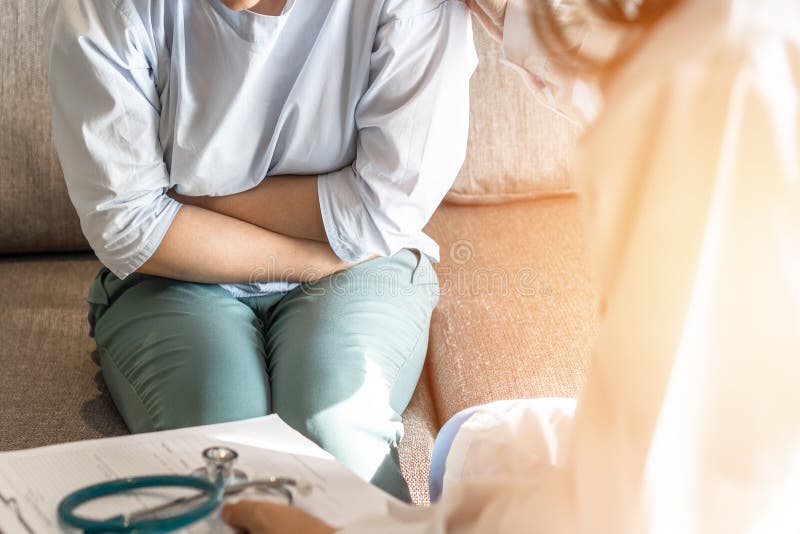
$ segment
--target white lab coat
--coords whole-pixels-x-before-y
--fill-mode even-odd
[[[545,80],[551,89],[544,97],[580,117],[591,117],[591,102],[603,104],[582,140],[577,175],[582,192],[594,279],[604,300],[604,315],[587,382],[574,414],[568,401],[522,401],[489,406],[463,426],[449,455],[442,502],[411,517],[373,518],[351,526],[345,532],[489,533],[496,532],[623,534],[662,533],[711,534],[800,532],[800,291],[800,0],[685,0],[654,31],[596,100],[585,96],[591,80],[579,86],[561,73]],[[523,18],[517,2],[506,15],[506,54],[520,66],[543,65],[541,58],[520,56],[518,50],[536,50],[535,42],[508,42],[532,34],[508,29]],[[541,91],[543,69],[533,68],[532,85]]]

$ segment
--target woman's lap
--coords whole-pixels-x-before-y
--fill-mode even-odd
[[[400,497],[409,497],[397,464],[396,445],[402,435],[401,414],[413,393],[425,356],[430,313],[436,302],[436,277],[427,258],[420,261],[408,250],[393,257],[374,260],[336,276],[285,294],[237,299],[216,285],[193,284],[137,275],[122,282],[104,270],[92,286],[90,317],[108,387],[129,428],[135,432],[164,429],[242,419],[277,412],[287,422],[323,446],[361,476]]]

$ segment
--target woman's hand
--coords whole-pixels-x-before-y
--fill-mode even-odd
[[[506,10],[507,10],[508,0],[466,0],[466,3],[481,23],[488,33],[498,41],[502,41]]]
[[[334,534],[335,529],[313,516],[296,508],[268,502],[261,502],[244,500],[234,504],[226,505],[222,511],[222,517],[231,527],[243,530],[252,534],[291,534],[295,533],[312,534]]]

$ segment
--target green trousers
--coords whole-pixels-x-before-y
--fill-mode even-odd
[[[116,405],[131,432],[144,432],[246,419],[275,413],[365,479],[403,500],[409,500],[408,489],[399,469],[397,445],[403,434],[401,415],[413,393],[425,359],[431,313],[438,300],[438,281],[429,260],[406,249],[391,257],[378,258],[312,284],[306,284],[285,293],[239,299],[218,285],[198,284],[137,274],[122,280],[103,268],[91,286],[89,323],[98,347],[103,376]]]

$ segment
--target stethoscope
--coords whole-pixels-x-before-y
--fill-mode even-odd
[[[58,516],[64,524],[90,533],[107,532],[138,532],[142,533],[167,532],[182,528],[209,515],[220,506],[226,497],[241,493],[250,488],[266,493],[279,494],[291,506],[294,501],[293,490],[304,496],[311,492],[311,485],[286,477],[269,477],[249,481],[246,474],[233,467],[239,453],[230,448],[218,446],[205,449],[202,454],[206,465],[188,475],[160,475],[126,478],[103,482],[80,489],[68,495],[58,504]],[[191,495],[177,498],[160,505],[104,519],[94,519],[76,514],[77,509],[92,501],[114,495],[149,488],[176,488],[198,490]]]

